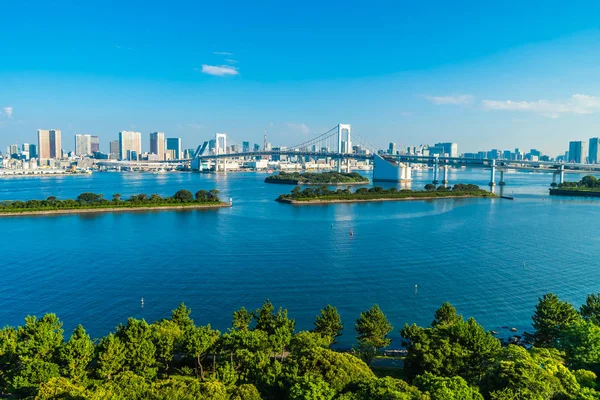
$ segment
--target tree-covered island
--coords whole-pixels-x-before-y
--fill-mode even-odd
[[[183,189],[176,192],[173,196],[163,197],[156,194],[149,195],[145,194],[138,194],[124,199],[120,194],[114,194],[110,200],[106,198],[101,194],[87,192],[81,194],[75,199],[68,199],[62,200],[52,196],[44,200],[12,201],[0,201],[0,216],[40,214],[38,215],[89,212],[103,212],[137,210],[148,210],[152,209],[161,210],[187,208],[216,208],[230,205],[220,201],[218,190],[200,190],[193,194],[188,190]]]
[[[481,189],[476,185],[459,183],[451,187],[437,186],[430,184],[425,185],[425,190],[418,191],[407,189],[403,189],[399,190],[395,187],[387,189],[377,186],[370,188],[360,188],[352,192],[350,188],[331,190],[327,186],[309,187],[303,189],[298,186],[293,189],[290,194],[282,194],[276,200],[280,202],[295,204],[326,203],[351,202],[386,201],[401,200],[412,200],[446,198],[455,198],[459,197],[463,198],[472,197],[495,198],[499,196],[485,190]]]
[[[555,184],[549,189],[550,195],[563,196],[577,196],[600,197],[600,180],[593,176],[589,175],[584,177],[579,182],[566,182]]]
[[[299,185],[348,185],[367,184],[369,183],[369,179],[355,172],[349,173],[341,173],[332,171],[328,172],[315,173],[307,172],[303,173],[293,172],[285,172],[283,171],[278,174],[269,176],[265,179],[266,183],[288,184]]]
[[[233,313],[231,326],[222,332],[209,325],[198,325],[191,317],[191,310],[182,303],[166,318],[150,323],[142,319],[130,318],[104,337],[92,339],[81,324],[68,334],[56,315],[27,316],[22,326],[0,328],[0,398],[49,400],[54,399],[89,400],[114,399],[141,400],[200,399],[225,400],[526,400],[591,400],[600,398],[597,375],[600,371],[600,295],[592,293],[580,309],[550,293],[540,298],[532,317],[532,333],[512,334],[508,341],[499,339],[472,318],[463,318],[450,303],[445,303],[437,310],[429,326],[405,325],[394,328],[381,308],[375,305],[355,316],[357,320],[344,323],[335,307],[328,305],[316,315],[312,329],[299,331],[286,309],[276,307],[268,300],[256,310],[241,308]],[[374,362],[386,357],[382,350],[390,345],[392,338],[399,340],[403,348],[400,365],[382,368]],[[353,349],[338,349],[333,345],[341,335],[356,335]]]

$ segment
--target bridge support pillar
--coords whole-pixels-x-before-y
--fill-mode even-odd
[[[446,164],[443,168],[442,166],[443,172],[443,177],[442,184],[446,187],[448,183],[448,167]]]
[[[504,172],[505,172],[504,170],[500,170],[500,180],[499,184],[500,186],[504,186],[505,185],[504,176]]]
[[[559,169],[560,173],[559,184],[565,183],[564,182],[564,165],[561,165]]]
[[[432,183],[434,184],[438,184],[439,182],[437,177],[439,165],[439,161],[438,156],[435,156],[434,160],[433,173],[433,179]]]
[[[497,160],[493,159],[491,165],[491,172],[489,185],[492,190],[495,185],[496,185],[495,181],[496,169],[496,161]]]
[[[338,158],[337,163],[337,172],[340,173],[342,172],[341,163],[342,163],[342,159],[340,158]]]

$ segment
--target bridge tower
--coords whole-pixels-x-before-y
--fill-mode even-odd
[[[496,161],[497,160],[493,159],[491,161],[491,169],[490,180],[489,185],[491,189],[491,191],[493,191],[493,187],[497,184],[495,183],[496,171]]]
[[[337,150],[339,157],[337,163],[337,171],[341,173],[342,165],[342,154],[348,154],[352,153],[351,134],[351,124],[338,124],[338,146]],[[348,162],[350,160],[345,160]]]
[[[215,133],[215,155],[227,154],[227,137],[226,133]],[[219,160],[218,157],[215,161],[215,171],[219,171]],[[226,165],[227,161],[223,158],[223,171],[226,171]],[[222,145],[220,144],[222,139]]]

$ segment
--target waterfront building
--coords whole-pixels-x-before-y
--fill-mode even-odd
[[[578,163],[585,163],[586,161],[587,149],[586,142],[582,141],[570,141],[569,144],[569,162]]]
[[[597,138],[591,138],[589,139],[589,143],[588,162],[591,164],[595,164],[599,163],[600,157],[600,148],[599,144],[600,138],[596,137]]]
[[[172,159],[180,159],[182,151],[181,152],[182,147],[182,143],[181,138],[167,138],[166,141],[166,148],[167,152],[172,150]]]
[[[259,152],[261,148],[262,147],[258,144],[254,144],[253,151],[255,152]]]
[[[75,134],[75,154],[79,156],[86,156],[92,154],[91,141],[91,135],[87,134]]]
[[[17,155],[21,152],[19,152],[19,148],[18,144],[13,144],[9,146],[9,153],[11,156],[13,155]]]
[[[33,144],[29,144],[29,158],[32,159],[37,159],[38,157],[37,149],[37,145]]]
[[[113,141],[110,141],[109,144],[109,158],[115,160],[119,158],[119,141],[117,140]]]
[[[250,142],[246,141],[245,140],[242,144],[242,149],[244,153],[248,153],[250,150]]]
[[[154,154],[158,156],[158,160],[164,160],[165,156],[165,141],[164,132],[154,132],[150,134],[150,153]]]
[[[458,157],[458,147],[457,143],[453,143],[447,142],[445,143],[437,143],[436,142],[435,147],[440,147],[443,149],[443,153],[450,157]]]
[[[91,153],[93,154],[100,151],[99,146],[99,137],[97,136],[91,136]]]
[[[141,154],[141,132],[124,131],[120,131],[119,134],[119,159],[124,160],[137,160],[138,155]]]
[[[48,161],[51,160],[62,158],[61,138],[61,130],[53,129],[47,130],[37,129],[38,137],[38,146],[37,151],[39,151],[39,159],[40,165],[44,165],[48,164]]]

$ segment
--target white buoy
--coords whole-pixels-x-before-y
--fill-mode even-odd
[[[141,306],[143,309],[144,305],[144,299],[142,296],[141,301]]]
[[[414,286],[414,294],[417,295],[418,293],[418,286],[416,283]]]

